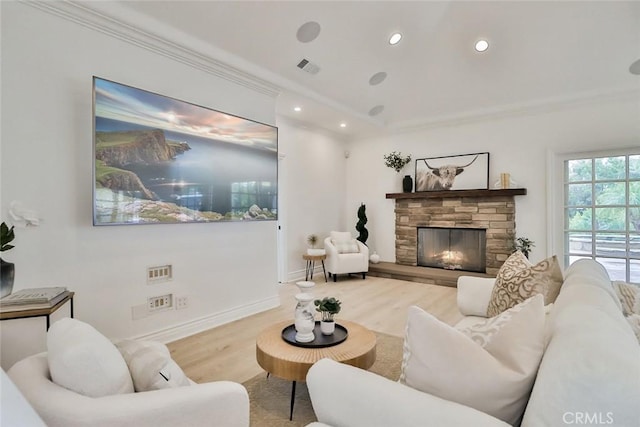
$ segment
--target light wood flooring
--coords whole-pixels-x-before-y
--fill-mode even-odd
[[[342,310],[336,317],[357,322],[372,330],[400,337],[404,336],[408,306],[417,305],[447,323],[454,324],[462,318],[457,308],[455,288],[376,277],[368,277],[363,281],[360,276],[340,276],[337,283],[323,281],[322,275],[315,275],[316,287],[312,290],[316,297],[333,296],[342,301]],[[221,380],[228,380],[241,383],[263,372],[256,361],[255,340],[260,331],[277,321],[292,319],[295,306],[295,294],[299,292],[294,283],[279,286],[280,307],[270,310],[178,340],[168,344],[173,358],[189,377],[197,383]]]

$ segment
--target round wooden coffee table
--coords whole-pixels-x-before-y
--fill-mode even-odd
[[[336,322],[345,327],[349,334],[345,341],[335,346],[320,348],[308,348],[295,346],[284,341],[282,334],[283,329],[294,322],[292,320],[280,322],[269,327],[259,334],[256,341],[256,357],[260,366],[267,372],[285,380],[293,381],[290,412],[290,419],[292,419],[296,381],[305,381],[307,373],[311,366],[320,359],[328,358],[360,368],[367,369],[371,367],[375,361],[376,355],[376,337],[374,333],[366,328],[356,323],[340,319]]]

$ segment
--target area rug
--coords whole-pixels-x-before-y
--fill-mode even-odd
[[[289,422],[289,409],[292,383],[272,376],[267,378],[266,374],[260,374],[242,384],[247,388],[250,399],[250,407],[251,427],[257,427],[304,426],[316,420],[310,400],[306,384],[301,382],[297,383],[293,420]],[[395,381],[399,378],[402,358],[402,339],[382,333],[376,333],[377,339],[376,360],[370,371]]]

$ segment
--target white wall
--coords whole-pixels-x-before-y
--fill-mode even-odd
[[[279,180],[281,182],[280,193],[284,199],[280,217],[283,221],[283,231],[286,237],[286,268],[288,281],[298,280],[305,277],[305,262],[301,257],[308,247],[306,239],[309,234],[317,234],[320,241],[316,247],[324,247],[322,242],[332,230],[350,230],[355,234],[355,227],[345,228],[344,208],[347,183],[345,179],[345,167],[348,161],[345,157],[345,143],[334,136],[299,125],[283,117],[278,117],[279,137],[279,152],[285,157],[280,161]]]
[[[147,335],[180,325],[187,329],[223,321],[277,305],[276,222],[93,227],[92,222],[92,109],[91,79],[94,75],[270,124],[275,124],[275,98],[193,68],[133,45],[20,3],[2,2],[2,39],[1,196],[0,215],[4,221],[10,201],[18,200],[39,212],[44,221],[40,227],[16,230],[15,248],[2,257],[16,264],[15,290],[40,286],[65,285],[76,292],[75,314],[111,338]],[[2,321],[2,367],[6,369],[20,356],[44,349],[44,319]],[[189,296],[189,308],[162,313],[132,321],[131,306],[146,303],[147,297],[169,293]],[[145,268],[166,263],[174,265],[174,281],[150,287],[145,280]]]
[[[516,196],[516,223],[517,235],[533,239],[536,245],[531,258],[538,260],[551,255],[547,253],[547,196],[546,180],[548,152],[576,152],[640,146],[640,101],[636,95],[635,99],[604,100],[570,108],[550,110],[546,113],[514,116],[452,125],[355,141],[348,145],[351,152],[346,179],[348,183],[347,196],[347,217],[355,217],[358,201],[367,203],[370,236],[369,247],[379,253],[383,261],[395,262],[394,200],[385,198],[385,193],[401,192],[401,179],[406,174],[414,175],[414,161],[399,174],[384,166],[383,155],[395,150],[412,155],[412,159],[479,152],[490,152],[490,185],[494,183],[502,172],[509,172],[514,180],[529,191],[526,196]]]

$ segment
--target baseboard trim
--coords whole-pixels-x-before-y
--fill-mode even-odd
[[[305,281],[306,270],[295,270],[297,271],[292,271],[287,274],[287,283],[294,283],[298,281]],[[319,266],[315,266],[313,273],[313,277],[317,277],[318,274],[324,280],[322,264]],[[327,275],[328,278],[328,272]]]
[[[280,304],[279,295],[268,298],[245,305],[233,308],[220,312],[198,318],[160,330],[130,338],[137,340],[149,340],[167,343],[219,326],[265,311],[278,307]]]

